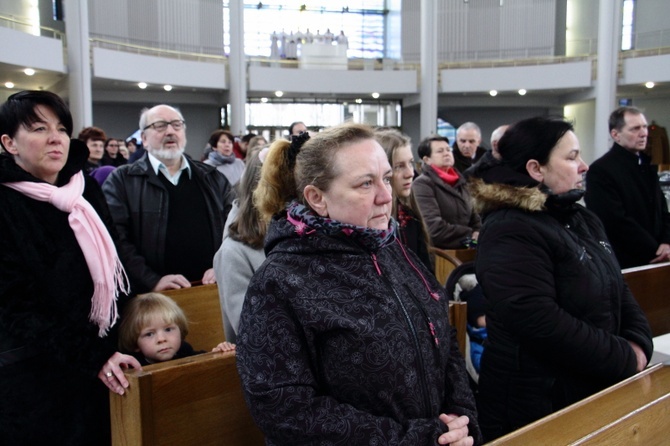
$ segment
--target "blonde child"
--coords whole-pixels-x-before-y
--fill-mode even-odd
[[[120,350],[136,357],[143,366],[154,363],[196,355],[205,351],[194,351],[191,345],[184,340],[188,332],[188,321],[182,309],[169,297],[159,293],[150,293],[142,295],[138,295],[129,302],[123,316],[119,331],[119,346]],[[227,342],[222,342],[211,351],[231,351],[235,349],[235,345]]]

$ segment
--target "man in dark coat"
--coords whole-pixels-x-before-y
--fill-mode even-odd
[[[480,146],[481,142],[481,130],[478,125],[473,122],[466,122],[457,128],[457,134],[456,141],[453,152],[455,161],[454,166],[461,174],[485,155],[487,152],[486,148]]]
[[[647,121],[641,111],[634,107],[620,107],[610,115],[609,128],[614,143],[610,151],[592,164],[587,174],[587,192],[585,198],[586,205],[600,217],[621,267],[626,268],[670,260],[670,216],[666,200],[660,187],[657,171],[659,166],[650,164],[650,160],[643,152],[648,138]]]
[[[105,181],[103,188],[120,240],[120,253],[135,293],[187,287],[193,282],[215,283],[212,265],[213,257],[222,242],[223,226],[235,195],[226,178],[213,167],[193,160],[183,154],[186,143],[184,119],[179,111],[167,105],[158,105],[143,112],[140,119],[143,145],[148,153],[134,163],[117,168]]]

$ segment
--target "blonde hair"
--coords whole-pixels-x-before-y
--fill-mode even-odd
[[[136,351],[137,347],[137,341],[142,330],[156,318],[159,318],[167,323],[176,324],[179,328],[181,333],[182,341],[188,333],[188,321],[183,311],[174,300],[163,294],[159,293],[148,293],[132,298],[124,310],[119,329],[119,348],[122,352],[129,353]]]
[[[295,158],[295,166],[293,166],[289,154],[292,145],[288,141],[280,140],[273,142],[261,170],[261,179],[254,193],[254,202],[264,219],[269,220],[272,216],[285,209],[286,203],[296,198],[302,203],[308,206],[303,196],[303,191],[307,185],[313,185],[323,191],[327,191],[334,178],[341,174],[334,169],[334,158],[339,150],[364,140],[374,140],[374,132],[371,127],[359,124],[347,123],[331,127],[311,137],[300,149]]]

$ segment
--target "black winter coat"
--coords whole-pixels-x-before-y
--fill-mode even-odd
[[[135,293],[143,293],[152,290],[164,274],[167,223],[169,198],[167,190],[153,169],[146,153],[136,162],[118,167],[109,175],[102,188],[107,200],[119,237],[120,253]],[[213,167],[188,158],[193,175],[203,191],[212,231],[213,253],[218,249],[222,241],[223,227],[234,198],[234,193],[226,178]]]
[[[266,243],[267,259],[252,278],[242,312],[237,343],[237,362],[247,402],[269,445],[323,444],[336,445],[433,445],[447,427],[437,419],[440,413],[454,413],[470,417],[469,430],[479,444],[480,437],[475,406],[462,357],[458,349],[454,330],[448,323],[448,303],[440,286],[415,255],[402,247],[397,238],[383,248],[370,250],[347,236],[327,236],[319,232],[299,237],[294,226],[282,217],[271,222]],[[439,300],[430,296],[428,289],[439,293]]]
[[[36,201],[12,189],[0,185],[0,300],[0,352],[27,346],[34,352],[29,358],[0,367],[0,445],[57,444],[61,445],[106,444],[110,443],[108,390],[97,378],[97,373],[115,349],[115,335],[99,339],[97,326],[89,322],[93,284],[85,259],[68,221],[68,215],[46,202]],[[77,146],[73,141],[67,163],[59,175],[57,185],[62,186],[83,167],[89,153],[84,144]],[[100,187],[93,178],[85,175],[84,197],[96,210],[109,229],[111,221]],[[41,182],[17,166],[11,156],[3,154],[0,158],[0,183],[16,181]]]
[[[576,191],[550,198],[537,187],[523,187],[474,181],[472,187],[476,203],[485,216],[478,243],[476,274],[488,301],[487,320],[488,340],[483,354],[479,384],[480,422],[487,441],[536,420],[635,374],[638,360],[628,341],[637,342],[650,360],[653,349],[651,331],[646,318],[625,283],[600,221],[595,215],[574,202],[582,195]]]
[[[659,185],[658,166],[649,164],[647,156],[642,154],[643,163],[639,165],[638,156],[615,143],[609,152],[593,163],[587,173],[587,192],[585,198],[586,206],[600,217],[622,268],[626,268],[648,264],[656,255],[656,251],[661,243],[670,243],[670,215],[665,197]]]

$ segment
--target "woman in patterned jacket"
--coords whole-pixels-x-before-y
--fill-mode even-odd
[[[265,162],[255,197],[260,212],[271,220],[265,246],[267,259],[253,277],[244,302],[237,341],[238,366],[249,409],[270,445],[321,444],[469,445],[480,442],[476,408],[453,329],[448,323],[448,303],[439,284],[414,253],[404,247],[397,237],[397,225],[391,218],[391,167],[371,128],[351,123],[331,128],[312,137],[301,135],[291,141],[275,141]]]

